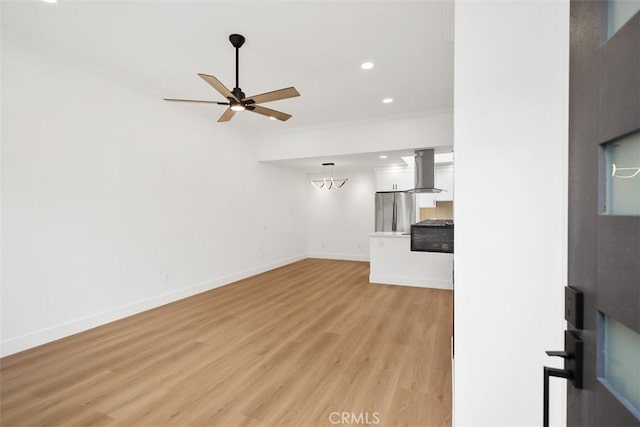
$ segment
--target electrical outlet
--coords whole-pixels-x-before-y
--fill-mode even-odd
[[[169,273],[167,272],[166,271],[163,275],[163,280],[166,282],[168,282],[169,278]]]

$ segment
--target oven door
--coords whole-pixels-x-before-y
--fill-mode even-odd
[[[448,253],[454,253],[454,231],[453,227],[430,226],[419,226],[413,225],[411,228],[411,251],[435,252]]]

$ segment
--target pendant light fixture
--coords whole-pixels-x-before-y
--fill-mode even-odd
[[[323,169],[323,179],[319,180],[311,180],[312,185],[317,189],[321,189],[325,188],[330,191],[333,188],[342,188],[348,180],[347,178],[341,179],[335,179],[333,176],[333,169],[336,163],[330,162],[326,163],[322,163]],[[330,168],[330,172],[329,177],[327,174],[327,168]]]
[[[612,177],[614,177],[626,179],[633,178],[639,174],[640,174],[640,167],[617,167],[615,163],[612,163]],[[620,171],[626,171],[621,174],[617,173]]]

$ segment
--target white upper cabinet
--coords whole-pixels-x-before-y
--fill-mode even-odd
[[[419,208],[431,208],[436,207],[436,193],[416,193],[416,206]]]
[[[453,165],[439,165],[434,169],[436,169],[435,176],[435,186],[446,191],[441,192],[436,194],[435,196],[436,201],[453,201],[454,194],[453,181]]]
[[[414,188],[414,170],[409,168],[390,168],[388,169],[376,171],[376,191],[405,191]]]

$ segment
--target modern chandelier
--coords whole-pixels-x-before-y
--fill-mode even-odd
[[[614,162],[612,165],[612,177],[624,178],[625,179],[633,178],[639,174],[640,174],[640,167],[617,167]],[[617,173],[620,171],[626,171],[621,174]]]
[[[311,180],[312,185],[317,189],[321,189],[325,188],[330,191],[333,188],[342,188],[348,180],[347,178],[341,179],[335,179],[333,176],[333,169],[336,163],[330,162],[326,163],[322,163],[323,169],[323,179],[315,180]],[[329,177],[327,174],[327,167],[330,171]]]

